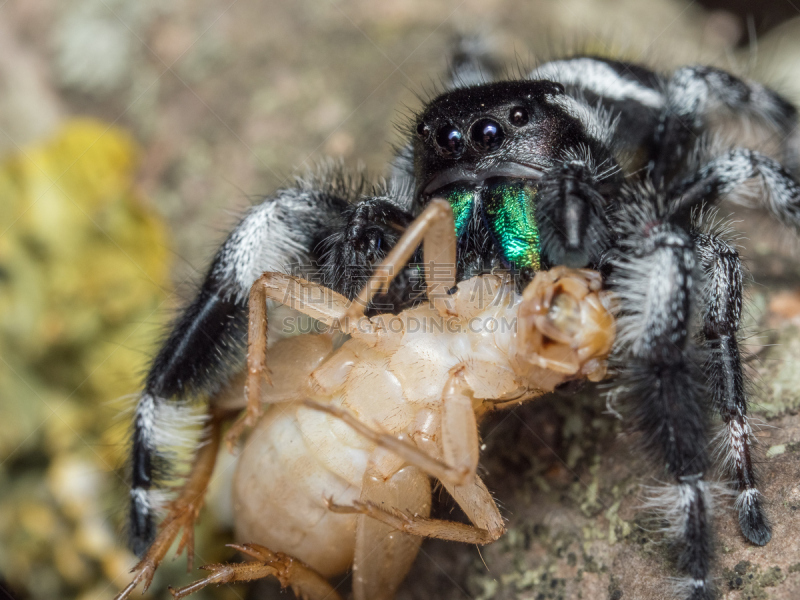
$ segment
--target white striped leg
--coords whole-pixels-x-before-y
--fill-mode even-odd
[[[771,528],[764,511],[751,452],[754,440],[748,417],[748,402],[737,337],[742,309],[742,269],[737,250],[713,233],[699,233],[696,238],[696,247],[706,279],[703,302],[703,332],[708,353],[705,370],[714,405],[721,415],[725,424],[721,439],[727,474],[732,477],[740,493],[737,502],[741,530],[745,537],[754,544],[763,545],[771,539]]]
[[[746,205],[752,204],[752,189],[743,185],[756,178],[762,183],[763,198],[759,197],[758,201],[763,203],[778,220],[800,231],[800,185],[780,163],[760,153],[744,148],[736,148],[705,163],[691,175],[670,189],[669,196],[675,198],[674,209],[685,214],[701,204],[713,204],[725,198]]]
[[[713,118],[721,113],[741,123],[763,143],[776,143],[779,148],[778,158],[792,170],[798,166],[797,110],[790,102],[772,90],[756,82],[741,79],[720,69],[707,66],[686,66],[675,71],[666,87],[666,101],[656,134],[656,141],[661,153],[655,161],[654,180],[659,182],[665,175],[669,176],[687,156],[695,138],[711,126]]]
[[[673,482],[659,498],[677,549],[677,566],[681,574],[680,592],[686,600],[711,600],[714,596],[710,573],[713,560],[710,495],[704,477],[708,464],[706,450],[709,439],[707,407],[703,399],[702,371],[697,362],[690,327],[695,299],[697,260],[691,235],[680,227],[665,220],[651,207],[640,205],[629,214],[619,258],[615,260],[611,284],[620,299],[620,310],[618,344],[615,352],[620,372],[619,381],[627,407],[649,453],[664,466],[665,475]]]

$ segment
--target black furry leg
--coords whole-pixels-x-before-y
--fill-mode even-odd
[[[607,201],[599,190],[601,184],[596,167],[591,159],[574,158],[557,165],[547,171],[542,179],[537,208],[537,216],[541,223],[543,252],[546,264],[564,265],[575,269],[596,263],[602,251],[607,247],[610,229],[606,215]]]
[[[621,244],[625,254],[615,261],[611,282],[621,301],[617,355],[620,372],[620,383],[636,428],[642,432],[645,446],[651,455],[665,466],[666,473],[673,481],[654,501],[667,517],[677,552],[677,566],[683,575],[679,591],[689,600],[709,600],[714,596],[710,572],[713,557],[710,496],[704,477],[708,464],[706,449],[709,437],[708,417],[704,400],[703,375],[689,330],[697,282],[697,267],[693,241],[685,230],[664,220],[649,206],[627,216],[626,237]]]
[[[714,404],[726,424],[722,440],[726,470],[735,481],[740,494],[737,500],[740,526],[745,537],[754,544],[763,545],[771,539],[771,528],[764,511],[751,452],[753,436],[748,417],[748,404],[737,336],[742,308],[742,267],[737,251],[730,245],[712,233],[698,233],[695,242],[706,280],[703,311],[703,336],[707,353],[705,372]]]
[[[753,191],[743,186],[751,179],[759,178],[764,197],[763,201],[772,214],[783,223],[800,230],[800,185],[780,163],[760,153],[748,149],[738,148],[710,160],[695,171],[693,175],[685,179],[671,188],[670,195],[676,199],[675,210],[688,214],[692,208],[704,203],[712,204],[727,196],[736,201],[750,203],[748,198],[754,195]]]
[[[169,400],[176,397],[183,397],[224,381],[228,366],[243,356],[247,322],[246,304],[222,296],[213,278],[209,278],[194,301],[179,318],[154,361],[145,383],[145,387],[136,407],[131,444],[131,479],[129,521],[129,536],[131,548],[138,557],[144,554],[155,536],[155,514],[159,508],[154,491],[159,482],[169,476],[169,457],[165,449],[171,445],[170,428],[186,427],[186,422],[176,423],[174,417],[175,408],[185,406]]]
[[[322,254],[321,265],[324,284],[351,299],[357,295],[372,275],[374,267],[381,262],[400,237],[407,226],[413,219],[410,215],[385,199],[379,198],[367,198],[347,208],[342,214],[342,226],[322,243]],[[401,275],[392,285],[387,296],[378,298],[372,305],[401,305],[406,298],[405,280]]]
[[[656,133],[656,156],[654,160],[653,180],[658,183],[674,174],[687,157],[687,153],[694,145],[694,139],[713,125],[712,118],[724,114],[727,119],[742,122],[750,132],[760,138],[757,143],[779,146],[776,158],[793,170],[798,166],[797,110],[790,102],[772,90],[758,83],[738,78],[722,70],[706,66],[687,66],[677,70],[668,82],[665,95],[666,101]],[[739,140],[735,137],[728,142],[738,145]]]
[[[298,182],[294,187],[281,190],[249,210],[218,251],[197,295],[172,326],[148,372],[143,392],[136,407],[131,440],[131,479],[129,521],[129,544],[139,557],[147,550],[155,535],[155,515],[159,506],[159,485],[170,476],[171,448],[181,438],[179,431],[192,423],[187,411],[194,397],[204,394],[212,394],[228,381],[230,375],[243,367],[248,314],[247,303],[250,286],[265,271],[285,271],[307,266],[312,262],[314,246],[325,237],[345,207],[360,195],[363,184],[360,178],[350,178],[334,169],[329,168]]]

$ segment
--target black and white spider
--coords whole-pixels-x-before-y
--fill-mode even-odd
[[[524,79],[485,83],[481,57],[465,52],[454,63],[449,90],[426,105],[409,128],[410,143],[399,151],[386,192],[363,197],[364,183],[330,172],[279,191],[248,212],[219,250],[196,297],[173,326],[147,376],[135,416],[131,452],[130,531],[133,550],[141,556],[155,534],[156,493],[167,467],[161,434],[168,414],[196,395],[215,393],[243,366],[248,290],[264,271],[320,265],[326,285],[352,297],[408,224],[433,196],[449,198],[457,222],[459,280],[497,268],[511,269],[523,283],[538,269],[560,264],[597,268],[620,300],[619,340],[614,352],[615,393],[629,409],[629,417],[671,483],[661,498],[678,546],[684,598],[713,598],[710,484],[706,482],[711,411],[722,415],[725,465],[739,492],[737,503],[742,534],[754,544],[765,545],[771,537],[751,453],[754,441],[737,337],[742,307],[742,267],[736,249],[703,216],[703,209],[725,199],[742,202],[761,201],[783,224],[800,227],[800,188],[792,175],[797,163],[796,109],[773,91],[711,67],[691,66],[663,76],[638,65],[592,57],[579,57],[542,64]],[[376,310],[395,310],[419,297],[419,272],[411,268],[392,285]],[[757,151],[769,146],[770,156]]]

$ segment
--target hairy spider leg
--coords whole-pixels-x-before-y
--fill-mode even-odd
[[[693,241],[688,232],[658,214],[656,198],[648,198],[649,205],[641,206],[627,215],[626,236],[620,243],[625,251],[615,260],[611,284],[620,301],[619,333],[615,359],[620,365],[619,384],[632,415],[633,425],[642,432],[646,449],[661,463],[672,482],[653,503],[662,505],[678,550],[677,566],[683,575],[680,592],[689,600],[709,600],[714,596],[710,574],[713,552],[710,518],[711,500],[704,477],[708,466],[706,448],[709,437],[707,406],[703,399],[702,370],[690,330],[696,282],[697,263]]]
[[[423,243],[423,258],[427,297],[443,317],[451,312],[448,300],[449,291],[456,285],[456,245],[455,228],[452,210],[447,200],[434,198],[410,226],[375,271],[347,312],[348,319],[357,319],[361,317],[375,295],[387,291],[392,281],[411,258],[419,245]]]
[[[396,205],[397,199],[390,197],[364,198],[344,210],[341,216],[342,227],[321,243],[323,248],[321,266],[325,285],[340,292],[350,299],[354,298],[372,274],[375,265],[384,259],[390,248],[394,246],[404,231],[413,220],[412,215]]]
[[[777,145],[777,158],[794,170],[798,168],[798,153],[800,145],[797,134],[797,109],[788,101],[774,91],[758,83],[740,79],[722,70],[707,66],[688,66],[676,70],[667,84],[665,95],[666,101],[656,131],[657,154],[651,163],[652,170],[651,177],[657,184],[674,174],[688,157],[688,150],[694,146],[693,139],[705,130],[713,127],[712,119],[725,109],[727,119],[739,119],[757,139],[752,142],[760,146]]]
[[[329,167],[289,188],[280,190],[249,210],[219,249],[195,298],[175,322],[151,365],[135,412],[130,450],[131,480],[129,518],[129,545],[137,556],[144,556],[156,533],[154,492],[169,472],[169,459],[163,450],[171,444],[160,432],[168,429],[162,422],[171,414],[189,405],[186,401],[203,394],[214,394],[238,371],[244,358],[247,321],[247,299],[252,284],[264,271],[279,270],[309,263],[313,249],[330,231],[342,210],[359,195],[364,182],[351,181],[340,172]]]
[[[735,477],[740,493],[738,501],[740,527],[745,537],[755,544],[764,545],[771,537],[771,530],[761,500],[751,454],[755,438],[747,417],[747,402],[736,334],[741,312],[741,265],[736,251],[718,240],[700,236],[699,249],[710,282],[704,326],[707,347],[711,351],[707,365],[713,399],[726,424],[727,434],[725,441],[728,468]],[[758,177],[765,196],[764,200],[771,213],[784,224],[800,229],[800,185],[777,161],[747,149],[736,149],[710,160],[699,169],[696,174],[675,186],[673,194],[677,197],[675,210],[684,214],[702,203],[714,203],[726,195],[743,201],[743,195],[736,192],[751,179]]]
[[[735,202],[746,205],[752,204],[753,191],[744,186],[749,180],[757,178],[761,185],[762,198],[757,196],[776,219],[800,232],[800,186],[794,178],[780,163],[760,153],[745,148],[737,148],[711,159],[704,164],[693,174],[671,188],[669,192],[670,197],[675,198],[674,210],[688,214],[693,208],[703,204],[713,204],[725,197]]]
[[[683,591],[688,598],[699,600],[713,597],[709,573],[712,555],[709,515],[711,498],[702,476],[709,465],[704,446],[708,436],[707,415],[701,402],[703,374],[712,376],[712,396],[733,437],[731,455],[735,466],[740,465],[740,524],[745,536],[756,543],[768,540],[770,530],[757,497],[754,473],[746,455],[752,434],[746,421],[746,399],[742,388],[740,357],[727,362],[738,325],[738,292],[732,291],[728,297],[714,296],[715,277],[730,276],[728,286],[736,287],[741,278],[729,256],[708,256],[708,239],[698,238],[696,245],[688,232],[676,223],[685,223],[694,208],[715,203],[727,196],[732,196],[751,179],[759,176],[770,210],[783,222],[798,227],[800,211],[798,183],[775,160],[747,149],[735,149],[700,166],[696,174],[675,185],[663,210],[656,198],[648,198],[644,205],[630,207],[625,214],[627,238],[619,245],[630,254],[617,259],[614,285],[621,301],[620,336],[628,362],[622,372],[621,383],[634,407],[635,419],[653,453],[664,461],[677,483],[663,498],[674,530],[683,545],[677,565],[686,575]],[[698,367],[699,356],[693,350],[689,333],[696,274],[706,266],[710,293],[706,299],[705,348],[711,352],[705,367]],[[729,314],[723,319],[709,318],[709,311],[726,309]]]
[[[742,79],[717,68],[706,66],[687,66],[678,69],[666,80],[656,73],[632,63],[588,56],[579,56],[574,58],[552,61],[541,65],[530,74],[531,79],[546,79],[564,85],[570,94],[590,105],[596,100],[619,116],[619,124],[614,133],[614,152],[637,152],[639,147],[649,153],[649,179],[658,185],[678,174],[696,146],[695,140],[705,132],[726,133],[716,121],[722,112],[727,123],[743,125],[732,134],[722,138],[737,145],[755,145],[788,166],[792,173],[800,167],[800,139],[797,128],[797,110],[790,102],[774,91],[756,82]]]
[[[167,514],[155,539],[142,559],[131,571],[134,575],[133,580],[113,600],[123,600],[129,597],[140,582],[144,593],[150,585],[155,571],[182,530],[183,534],[176,552],[178,556],[185,548],[187,555],[188,570],[191,570],[194,556],[194,525],[204,502],[207,487],[214,469],[220,444],[222,415],[211,411],[208,424],[202,436],[189,474],[177,498],[170,503]]]
[[[714,233],[697,233],[695,243],[706,281],[703,293],[703,335],[707,352],[705,371],[714,406],[719,412],[725,424],[725,428],[720,438],[726,471],[735,481],[740,493],[736,504],[739,511],[739,521],[742,532],[750,542],[763,546],[771,539],[771,528],[762,505],[762,497],[758,489],[758,480],[752,456],[753,446],[756,440],[748,418],[748,401],[739,345],[737,338],[742,310],[742,266],[737,250]]]

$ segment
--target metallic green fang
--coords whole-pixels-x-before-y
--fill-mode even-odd
[[[450,203],[454,216],[456,235],[459,236],[463,233],[472,215],[476,197],[475,189],[471,187],[453,186],[444,194]]]
[[[528,267],[538,271],[540,267],[541,241],[535,214],[535,201],[538,190],[527,181],[499,178],[492,183],[488,182],[482,194],[485,214],[492,230],[508,261],[518,268]]]

